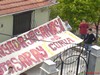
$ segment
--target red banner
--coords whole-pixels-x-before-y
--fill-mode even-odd
[[[9,65],[13,66],[14,69],[13,72],[14,75],[16,74],[20,74],[20,73],[25,71],[40,63],[44,60],[49,58],[57,54],[62,51],[66,48],[67,48],[68,44],[75,43],[80,43],[82,40],[77,37],[71,33],[67,31],[65,32],[64,33],[65,29],[63,23],[62,25],[62,20],[58,17],[54,19],[36,28],[22,34],[18,36],[8,40],[0,44],[0,73],[3,74],[6,70],[7,72],[7,69]]]

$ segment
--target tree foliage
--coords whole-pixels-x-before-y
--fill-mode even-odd
[[[56,2],[60,2],[58,4],[51,7],[51,16],[50,14],[51,18],[51,19],[59,15],[63,20],[69,20],[69,22],[73,28],[77,28],[79,24],[79,22],[83,19],[87,20],[89,22],[90,21],[95,23],[95,25],[99,25],[98,24],[100,21],[100,0],[59,0]]]

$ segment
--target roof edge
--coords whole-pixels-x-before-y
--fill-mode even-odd
[[[48,7],[59,3],[60,2],[55,2],[55,3],[48,5],[36,8],[31,9],[18,12],[8,14],[0,15],[0,17],[8,16],[11,15],[21,13],[28,11],[39,9],[44,7]]]

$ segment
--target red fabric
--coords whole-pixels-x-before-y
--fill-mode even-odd
[[[87,34],[88,24],[86,23],[80,23],[80,27],[79,25],[80,30],[80,34]]]

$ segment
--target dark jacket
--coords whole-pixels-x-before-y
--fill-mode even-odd
[[[96,39],[94,35],[95,34],[87,34],[84,39],[84,43],[87,44],[92,44]]]

